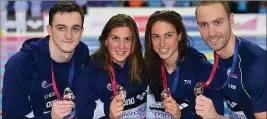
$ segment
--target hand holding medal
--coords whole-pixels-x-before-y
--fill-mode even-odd
[[[109,115],[110,118],[115,119],[119,118],[122,114],[124,109],[126,97],[126,89],[121,86],[122,85],[117,85],[115,77],[114,70],[112,65],[109,65],[110,77],[112,86],[113,96],[112,100],[110,104]]]
[[[181,109],[180,111],[179,106],[176,101],[172,98],[172,94],[170,93],[175,93],[177,88],[179,77],[179,67],[176,68],[175,73],[174,80],[172,88],[172,91],[167,87],[167,81],[165,68],[163,62],[161,65],[161,69],[163,84],[163,89],[164,89],[161,94],[161,98],[165,109],[165,112],[167,112],[171,114],[174,118],[180,118],[181,116]]]

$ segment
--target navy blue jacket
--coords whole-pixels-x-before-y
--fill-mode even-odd
[[[34,119],[48,119],[52,117],[50,113],[52,105],[52,102],[58,100],[53,90],[51,74],[51,60],[53,64],[56,82],[59,92],[62,96],[64,90],[68,85],[68,79],[70,66],[71,62],[63,63],[57,63],[50,58],[49,47],[48,42],[50,37],[48,36],[44,38],[40,38],[30,39],[24,42],[22,47],[19,52],[14,55],[10,58],[5,66],[5,69],[3,85],[3,96],[2,100],[3,114],[3,119],[17,119],[32,118],[34,114]],[[75,57],[74,81],[79,74],[81,70],[89,56],[89,52],[88,48],[84,43],[80,42],[75,50],[72,58]]]
[[[180,67],[178,84],[175,93],[172,93],[172,97],[175,99],[178,104],[182,106],[181,114],[181,119],[200,119],[200,118],[195,112],[195,99],[196,97],[194,93],[194,88],[197,82],[206,82],[208,79],[213,65],[208,61],[204,54],[199,52],[195,48],[191,47],[190,49],[189,47],[188,55],[179,63]],[[204,93],[203,95],[207,97],[212,99],[213,102],[218,113],[223,115],[224,113],[223,96],[221,92],[207,88],[204,88]],[[162,106],[157,108],[155,106],[161,102],[154,102],[154,104],[150,105],[148,105],[150,109],[153,111],[148,114],[148,118],[171,118],[170,114],[165,113],[161,113],[165,111],[164,110]],[[166,69],[165,69],[167,77],[167,86],[171,91],[174,79],[175,71],[174,71],[170,74],[168,73]],[[221,73],[216,74],[221,76]]]
[[[99,99],[104,105],[104,109],[102,108],[100,110],[104,112],[104,116],[101,118],[109,118],[109,109],[113,94],[110,79],[107,71],[104,70],[103,65],[100,64],[98,58],[93,58],[88,65],[83,71],[79,78],[74,83],[74,92],[76,96],[76,109],[78,118],[87,119],[92,119],[94,116],[94,111],[96,107],[95,101]],[[130,81],[129,74],[129,70],[128,63],[127,61],[122,69],[118,64],[114,63],[113,64],[115,71],[115,76],[117,85],[120,85],[126,89],[127,93],[126,100],[126,104],[123,110],[131,110],[131,109],[136,111],[136,113],[130,113],[126,112],[122,114],[122,117],[132,117],[137,116],[133,114],[139,115],[141,113],[145,114],[146,98],[147,93],[146,92],[147,84],[145,80],[146,79],[142,79],[140,83],[136,84]],[[97,113],[95,116],[99,116]]]
[[[235,70],[231,76],[229,81],[222,91],[225,95],[225,99],[230,110],[229,117],[235,119],[240,118],[255,119],[254,113],[265,112],[267,107],[266,102],[267,104],[266,92],[267,94],[266,87],[266,51],[260,47],[253,43],[247,40],[236,37],[236,40],[239,40],[239,49],[237,61]],[[220,70],[224,71],[225,78],[222,80],[214,80],[214,82],[219,82],[224,83],[229,75],[232,65],[233,56],[227,59],[220,59],[219,64]]]

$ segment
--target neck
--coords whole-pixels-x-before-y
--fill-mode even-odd
[[[120,61],[122,62],[115,61],[113,58],[113,62],[117,64],[122,68],[123,68],[126,61]]]
[[[164,62],[164,64],[169,74],[173,72],[176,68],[177,63],[178,59],[178,49],[176,53],[175,51],[174,54],[169,58],[165,60],[163,60]]]
[[[74,53],[74,51],[70,53],[66,53],[61,50],[53,43],[52,39],[49,39],[49,46],[50,56],[55,62],[60,63],[64,63],[70,61],[70,60],[72,57]]]
[[[236,41],[235,43],[236,39],[235,36],[232,34],[229,41],[223,49],[219,51],[216,51],[216,55],[217,53],[221,59],[226,59],[231,57],[232,56],[233,56],[235,48],[235,45]]]
[[[126,62],[116,62],[117,64],[121,66],[121,68],[123,68],[125,63]]]

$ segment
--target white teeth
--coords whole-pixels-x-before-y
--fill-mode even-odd
[[[121,55],[125,54],[125,51],[117,51],[116,50],[117,54]]]
[[[169,49],[162,49],[158,50],[161,52],[165,52]]]

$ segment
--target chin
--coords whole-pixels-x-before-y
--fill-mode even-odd
[[[63,49],[61,50],[65,53],[71,53],[75,50],[73,49]]]
[[[169,59],[169,55],[159,55],[159,57],[163,60],[167,59],[168,57]]]

